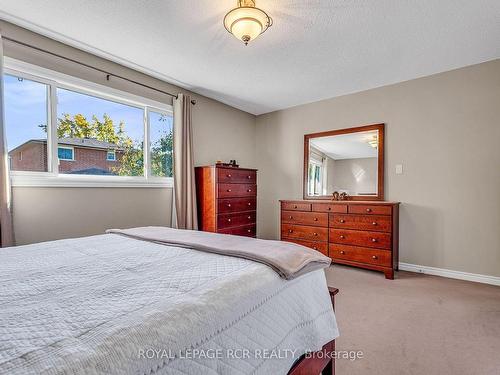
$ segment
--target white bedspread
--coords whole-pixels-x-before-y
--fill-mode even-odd
[[[296,358],[308,350],[319,350],[322,345],[338,336],[337,326],[330,302],[323,270],[315,271],[291,281],[283,280],[267,266],[246,260],[136,240],[113,234],[63,240],[0,250],[0,374],[275,374],[286,373]]]

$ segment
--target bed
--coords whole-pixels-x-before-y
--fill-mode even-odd
[[[251,260],[134,238],[115,233],[1,249],[0,256],[0,374],[277,374],[286,374],[299,360],[304,353],[320,350],[325,344],[329,345],[339,335],[323,269],[317,269],[287,281],[267,265]]]

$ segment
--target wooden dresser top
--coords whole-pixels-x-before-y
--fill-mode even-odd
[[[316,199],[310,200],[305,200],[280,200],[280,202],[293,203],[309,203],[313,204],[315,203],[340,204],[363,205],[399,205],[401,202],[387,201],[377,201],[373,200],[359,201],[346,200],[342,201],[332,200],[320,200]]]
[[[216,168],[232,170],[244,170],[257,171],[257,169],[250,168],[236,167],[232,167],[220,165],[211,165],[207,166],[198,166],[194,168]]]

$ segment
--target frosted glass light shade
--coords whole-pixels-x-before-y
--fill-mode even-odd
[[[245,6],[234,9],[227,13],[224,19],[224,27],[237,38],[246,44],[257,37],[264,32],[272,25],[272,20],[265,12],[258,8]]]

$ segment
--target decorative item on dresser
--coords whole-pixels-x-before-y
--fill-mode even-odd
[[[297,243],[315,249],[332,258],[333,262],[384,272],[386,278],[394,279],[394,271],[398,269],[399,215],[399,203],[383,201],[331,201],[281,200],[281,240]]]
[[[253,237],[256,237],[256,219],[257,171],[253,169],[216,165],[195,167],[199,229],[205,231]]]

